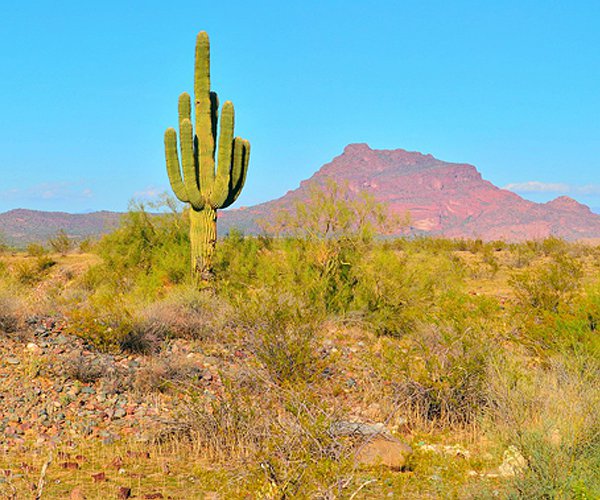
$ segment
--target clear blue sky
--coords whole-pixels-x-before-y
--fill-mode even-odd
[[[124,210],[132,197],[168,190],[162,144],[165,127],[175,125],[178,93],[192,90],[195,33],[204,29],[211,35],[213,88],[236,105],[236,132],[253,142],[249,180],[236,206],[255,204],[282,195],[339,153],[350,142],[366,142],[374,148],[402,148],[429,153],[443,160],[476,164],[485,178],[500,186],[512,185],[528,198],[544,201],[565,193],[596,208],[600,205],[600,1],[480,1],[260,1],[101,1],[1,2],[0,15],[0,211],[18,207],[78,212],[88,209]]]

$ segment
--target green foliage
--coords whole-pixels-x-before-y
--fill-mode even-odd
[[[13,267],[13,274],[18,282],[24,285],[33,285],[41,281],[46,276],[49,269],[56,265],[56,261],[47,255],[41,255],[32,262],[28,260],[22,260],[16,263]]]
[[[129,213],[125,215],[121,225],[116,231],[104,237],[97,245],[97,251],[103,259],[103,263],[99,266],[91,269],[84,278],[87,288],[93,290],[99,287],[107,286],[126,291],[133,291],[144,296],[154,296],[162,287],[182,283],[188,274],[189,264],[186,257],[189,246],[187,213],[179,214],[173,210],[157,215],[149,213],[144,204],[132,204]],[[155,210],[174,208],[171,200],[166,199],[149,207]]]
[[[557,312],[561,305],[569,302],[579,289],[582,273],[581,264],[575,259],[561,252],[553,255],[550,260],[536,267],[514,275],[510,282],[517,298],[523,306],[531,307],[535,311]]]
[[[132,315],[120,304],[112,304],[109,306],[99,307],[96,305],[92,305],[85,308],[74,308],[69,311],[68,318],[68,326],[65,333],[67,333],[84,338],[101,351],[112,352],[118,351],[131,334],[133,327],[133,322]]]
[[[94,247],[95,241],[89,238],[84,238],[79,244],[79,248],[80,252],[84,253],[88,253],[92,251]]]
[[[54,251],[62,255],[66,255],[73,247],[73,243],[65,231],[62,229],[57,232],[57,234],[48,240],[48,243]]]
[[[277,383],[300,381],[309,382],[314,376],[318,367],[318,362],[315,354],[317,341],[316,337],[317,325],[314,317],[306,313],[302,304],[292,297],[277,295],[263,289],[252,295],[250,301],[243,306],[242,314],[244,329],[247,333],[251,348]]]
[[[508,498],[596,498],[600,492],[600,417],[597,410],[600,400],[600,393],[597,382],[600,372],[599,357],[576,356],[551,359],[545,366],[523,366],[522,357],[512,359],[502,356],[494,365],[489,390],[495,404],[489,409],[491,432],[507,445],[515,446],[526,460],[527,468],[509,481]]]
[[[29,256],[36,257],[40,257],[48,253],[46,249],[43,245],[36,243],[30,243],[27,247],[26,251]]]
[[[424,319],[427,312],[432,313],[444,295],[460,293],[461,271],[454,260],[442,255],[424,256],[419,253],[399,253],[379,248],[364,255],[354,271],[356,282],[355,299],[352,304],[354,310],[362,312],[369,324],[377,333],[398,336],[412,330],[420,320]]]
[[[4,234],[0,233],[0,255],[9,251],[10,247],[6,241],[6,236],[5,238]]]

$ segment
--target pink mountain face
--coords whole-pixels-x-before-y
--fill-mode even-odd
[[[347,184],[352,191],[368,191],[379,201],[386,203],[392,212],[401,215],[410,214],[411,233],[455,237],[481,238],[485,240],[504,239],[512,241],[543,238],[551,235],[571,240],[600,237],[600,216],[593,214],[589,208],[565,196],[544,204],[530,202],[514,193],[497,187],[484,179],[473,165],[444,162],[431,156],[403,150],[375,150],[364,144],[352,144],[347,146],[342,154],[323,166],[309,179],[302,182],[299,188],[276,200],[242,210],[231,210],[222,213],[222,224],[227,227],[238,225],[252,228],[252,219],[271,219],[278,210],[290,206],[296,200],[308,199],[311,185],[322,185],[328,179]],[[398,227],[397,234],[403,230]]]

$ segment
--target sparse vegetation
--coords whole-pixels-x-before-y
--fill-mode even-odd
[[[599,391],[595,382],[600,374],[600,248],[554,240],[517,244],[463,240],[407,239],[376,239],[373,223],[385,225],[385,210],[378,206],[376,217],[355,215],[372,211],[369,199],[343,196],[314,198],[319,211],[329,208],[325,232],[317,229],[322,221],[307,207],[285,216],[286,229],[277,236],[247,236],[234,231],[221,240],[214,262],[216,276],[210,288],[199,291],[189,277],[189,213],[172,210],[151,218],[143,206],[134,206],[119,228],[92,247],[97,257],[82,254],[65,257],[31,253],[3,257],[0,309],[0,331],[19,330],[30,315],[65,318],[58,328],[59,352],[72,342],[77,347],[55,360],[35,359],[33,349],[19,365],[34,379],[55,376],[80,384],[57,398],[63,409],[75,398],[98,392],[95,404],[82,402],[83,410],[110,401],[102,421],[128,422],[149,405],[160,409],[161,418],[143,432],[149,434],[143,451],[153,457],[126,470],[145,471],[139,483],[169,495],[217,493],[223,497],[310,498],[381,498],[391,493],[402,498],[595,498],[600,494]],[[341,422],[377,423],[414,448],[407,473],[356,466],[355,453],[369,441],[363,434],[336,434]],[[123,447],[136,448],[125,434],[113,443],[112,435],[82,466],[77,481],[88,492],[101,493],[90,477],[107,463],[123,461]],[[56,469],[48,472],[63,482],[48,484],[48,494],[65,498],[76,483]],[[77,447],[88,451],[97,436],[91,430]],[[11,484],[20,493],[28,487],[26,479],[13,478]],[[11,451],[2,459],[6,465],[23,461]],[[117,406],[126,396],[139,403]],[[34,453],[37,474],[43,457]],[[316,222],[302,226],[295,216]],[[127,479],[114,473],[115,485]]]
[[[73,241],[69,237],[66,232],[67,231],[60,229],[56,235],[48,240],[48,243],[53,250],[58,253],[64,256],[73,248]]]

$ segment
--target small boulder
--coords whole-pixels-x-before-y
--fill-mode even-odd
[[[398,440],[382,437],[376,437],[361,447],[356,455],[356,459],[360,464],[368,466],[385,466],[394,471],[398,471],[402,470],[406,467],[408,459],[413,453],[412,447]]]
[[[330,433],[335,436],[358,436],[371,437],[381,435],[385,436],[388,438],[392,437],[390,431],[381,423],[370,424],[366,423],[349,421],[337,421],[330,425]]]
[[[509,446],[507,450],[504,452],[503,461],[498,470],[501,477],[512,477],[522,473],[527,467],[527,460],[515,446]]]

